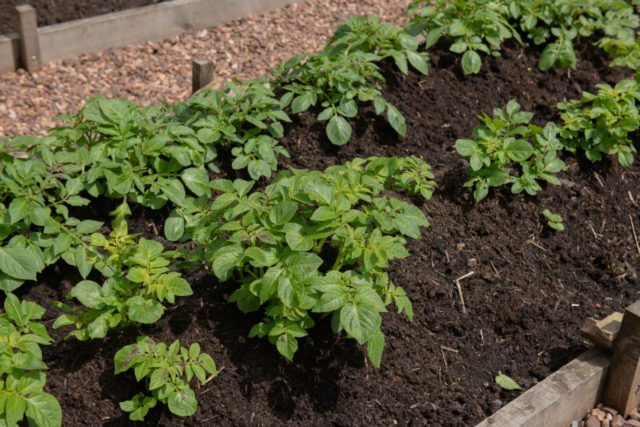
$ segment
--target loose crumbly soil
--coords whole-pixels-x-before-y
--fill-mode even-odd
[[[593,165],[579,156],[565,155],[568,170],[560,174],[563,186],[547,186],[538,196],[512,195],[508,188],[492,191],[486,200],[475,204],[470,190],[463,187],[466,163],[453,148],[456,138],[469,137],[479,115],[516,98],[526,111],[534,111],[536,124],[559,119],[553,104],[579,96],[582,90],[593,91],[595,82],[616,82],[630,73],[606,67],[607,59],[585,40],[578,44],[578,69],[541,72],[535,68],[539,50],[508,43],[501,58],[484,58],[481,74],[466,77],[460,70],[459,57],[438,46],[431,55],[430,76],[402,75],[388,62],[382,66],[387,80],[383,93],[407,118],[407,137],[401,138],[367,106],[352,122],[355,130],[351,142],[340,148],[330,145],[313,111],[302,114],[287,128],[283,143],[291,154],[290,166],[319,169],[360,156],[419,154],[432,165],[440,189],[421,207],[431,222],[420,240],[409,240],[410,257],[391,264],[390,279],[404,287],[413,302],[415,320],[411,323],[393,311],[383,315],[383,330],[387,339],[381,370],[369,366],[364,350],[352,340],[332,334],[327,321],[322,321],[301,344],[292,364],[280,356],[266,340],[246,338],[251,325],[261,319],[260,314],[242,315],[234,305],[225,302],[236,283],[218,283],[212,274],[186,272],[195,295],[179,299],[156,325],[110,334],[107,339],[88,342],[62,341],[65,331],[51,331],[58,343],[44,350],[48,365],[47,390],[58,398],[63,408],[63,425],[125,425],[130,423],[117,404],[143,389],[129,373],[114,377],[112,359],[118,348],[134,341],[140,333],[168,343],[178,337],[185,346],[197,340],[214,358],[221,373],[196,391],[199,411],[191,418],[178,418],[159,406],[148,415],[149,425],[389,425],[396,424],[441,425],[473,425],[519,394],[500,390],[492,378],[501,370],[527,389],[586,349],[578,330],[586,316],[598,317],[623,308],[638,298],[640,260],[630,223],[640,230],[640,160],[627,169],[608,159]],[[71,268],[62,264],[46,269],[39,283],[23,286],[20,296],[49,307],[46,317],[49,327],[58,314],[50,302],[62,299],[79,278]],[[137,207],[130,228],[161,241],[164,211],[153,212]],[[566,231],[554,233],[545,227],[540,213],[545,207],[563,216]],[[103,217],[109,206],[76,213],[86,217]],[[474,272],[459,283],[466,308],[462,307],[455,279]]]
[[[65,22],[138,7],[150,5],[162,2],[167,0],[101,0],[99,1],[89,0],[4,0],[0,4],[0,34],[4,35],[18,31],[15,6],[26,4],[33,6],[36,10],[37,20],[38,26],[50,25]]]

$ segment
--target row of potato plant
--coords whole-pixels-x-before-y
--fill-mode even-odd
[[[502,2],[437,2],[433,8],[416,1],[409,10],[413,17],[409,30],[382,23],[375,17],[353,17],[338,27],[322,53],[298,55],[275,69],[273,78],[231,83],[227,91],[204,91],[185,103],[146,108],[125,100],[90,99],[77,115],[63,117],[68,122],[45,138],[17,137],[0,151],[0,288],[6,292],[5,311],[0,317],[4,340],[0,340],[2,375],[0,419],[11,426],[25,417],[33,425],[60,425],[60,404],[43,391],[45,377],[40,346],[52,343],[41,322],[44,309],[31,302],[18,300],[11,292],[60,259],[77,268],[83,278],[68,295],[86,308],[55,303],[63,312],[53,327],[76,326],[68,335],[80,339],[104,338],[110,329],[158,321],[164,310],[163,303],[191,294],[191,287],[170,265],[173,258],[186,258],[186,264],[211,268],[219,280],[236,279],[240,285],[230,298],[245,313],[265,307],[265,319],[252,328],[250,336],[266,337],[290,360],[297,349],[297,339],[315,324],[311,314],[330,315],[333,328],[366,345],[371,363],[379,367],[384,343],[380,313],[392,302],[411,319],[411,304],[403,290],[390,281],[385,271],[390,260],[407,256],[405,237],[420,238],[419,227],[429,225],[419,208],[379,193],[396,188],[429,200],[435,184],[429,166],[417,157],[359,159],[321,172],[281,171],[264,191],[251,192],[253,181],[209,180],[219,149],[232,151],[234,169],[245,169],[252,179],[268,178],[278,170],[278,156],[289,156],[278,143],[291,116],[315,107],[332,144],[343,145],[352,137],[348,119],[358,115],[358,102],[372,102],[377,115],[385,113],[390,125],[403,137],[407,128],[401,113],[381,96],[379,61],[390,57],[403,74],[410,66],[427,75],[428,53],[418,51],[418,43],[412,35],[425,30],[428,48],[444,35],[454,40],[451,49],[463,53],[464,72],[478,72],[481,60],[475,51],[498,54],[501,42],[511,37],[521,40],[517,26],[537,44],[545,43],[540,68],[575,65],[571,41],[577,33],[586,36],[597,30],[606,34],[597,44],[620,56],[612,63],[633,66],[637,63],[636,17],[629,8],[617,2],[577,4],[561,0],[511,2],[506,10]],[[627,135],[637,128],[637,81],[624,81],[613,88],[602,86],[600,93],[562,105],[564,128],[549,124],[542,129],[530,124],[531,117],[512,102],[473,132],[479,140],[461,140],[455,145],[471,162],[471,181],[478,201],[486,196],[488,187],[510,182],[514,192],[539,192],[538,178],[557,184],[555,174],[565,167],[557,155],[559,133],[571,149],[581,147],[593,161],[603,154],[617,154],[622,164],[631,164],[635,150]],[[146,380],[151,396],[141,393],[120,405],[134,421],[140,419],[160,401],[178,416],[194,414],[197,402],[188,382],[195,375],[201,383],[216,372],[213,360],[194,343],[187,349],[175,341],[170,347],[141,336],[136,344],[123,347],[115,356],[116,374],[134,367],[136,380]],[[166,252],[160,243],[127,234],[129,202],[156,209],[168,204],[174,208],[164,224],[167,239],[196,242],[196,250]],[[100,197],[120,199],[108,238],[102,221],[76,220],[70,212]],[[94,268],[105,278],[102,284],[86,279]],[[520,175],[510,174],[509,161],[520,164]]]
[[[462,54],[461,66],[466,74],[479,73],[483,61],[478,51],[488,55],[499,56],[504,41],[512,38],[521,44],[525,37],[536,45],[544,45],[538,66],[542,70],[553,68],[575,67],[576,63],[573,41],[578,35],[588,37],[595,33],[603,35],[596,43],[609,51],[617,50],[621,53],[627,53],[637,48],[635,30],[640,24],[639,18],[634,12],[634,7],[640,3],[636,0],[629,2],[614,0],[480,0],[476,1],[460,0],[451,1],[441,0],[432,1],[418,0],[410,4],[408,11],[410,22],[408,29],[410,34],[424,34],[427,48],[439,41],[442,37],[446,38],[452,52]]]

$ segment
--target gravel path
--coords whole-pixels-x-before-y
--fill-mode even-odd
[[[211,58],[215,64],[217,78],[236,77],[242,79],[253,78],[267,72],[283,60],[305,51],[318,51],[323,47],[334,26],[346,20],[349,14],[369,15],[376,14],[384,20],[390,20],[403,13],[411,0],[311,0],[276,11],[228,23],[223,26],[184,34],[167,40],[108,50],[95,54],[86,54],[74,59],[58,60],[46,64],[40,72],[31,74],[23,70],[0,74],[0,137],[26,134],[40,136],[57,123],[54,119],[57,115],[75,113],[90,96],[99,93],[107,97],[126,98],[142,104],[156,103],[160,100],[171,102],[187,99],[191,88],[191,59],[196,58]]]

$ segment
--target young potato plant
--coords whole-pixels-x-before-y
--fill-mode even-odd
[[[342,166],[329,167],[324,173],[298,170],[280,172],[275,179],[264,191],[250,192],[254,182],[219,180],[214,181],[214,187],[222,193],[201,213],[184,212],[187,233],[199,245],[197,255],[209,265],[220,281],[237,280],[241,286],[228,298],[244,312],[253,312],[265,305],[265,319],[251,329],[249,336],[267,337],[287,359],[292,359],[298,347],[297,338],[307,336],[307,330],[314,326],[313,313],[331,315],[333,329],[336,333],[342,330],[361,344],[367,344],[368,357],[376,367],[380,365],[384,340],[380,327],[381,321],[380,313],[392,302],[411,319],[412,313],[411,305],[403,289],[390,281],[385,271],[391,260],[408,256],[405,237],[420,238],[420,228],[429,225],[423,213],[416,206],[380,194],[384,189],[403,188],[416,195],[430,196],[434,186],[429,166],[417,157],[404,159],[388,158],[356,159]]]
[[[88,101],[76,116],[63,116],[69,126],[57,128],[53,133],[42,140],[43,150],[77,179],[83,184],[79,187],[93,197],[104,196],[114,198],[124,198],[154,209],[162,207],[169,201],[176,205],[186,205],[192,201],[188,191],[197,197],[209,197],[207,166],[218,156],[214,147],[205,145],[200,142],[194,129],[179,122],[173,116],[157,107],[142,107],[127,100],[117,99],[110,100],[98,95]]]
[[[596,95],[584,91],[581,99],[558,104],[557,108],[563,111],[561,115],[564,125],[561,129],[561,137],[569,150],[574,151],[578,148],[582,149],[589,160],[594,161],[600,161],[603,155],[617,155],[618,162],[624,166],[630,166],[633,162],[636,149],[629,135],[640,127],[640,114],[637,103],[640,99],[640,88],[638,80],[622,80],[613,87],[605,84],[595,85],[599,89]]]
[[[604,37],[597,41],[596,45],[602,48],[606,52],[612,54],[615,58],[611,61],[610,66],[625,66],[637,71],[640,66],[640,40],[636,38],[635,32],[631,31],[617,38]]]
[[[333,54],[342,50],[359,51],[376,54],[382,59],[391,57],[400,71],[404,74],[408,74],[409,64],[423,75],[428,75],[428,52],[417,52],[419,44],[417,40],[402,29],[390,23],[382,24],[377,16],[373,15],[369,17],[350,15],[348,20],[334,29],[334,34],[326,45],[334,47]]]
[[[424,33],[426,40],[426,48],[432,47],[443,35],[451,42],[450,50],[455,53],[462,54],[461,62],[464,73],[473,74],[480,72],[482,60],[478,52],[496,56],[500,55],[501,45],[504,41],[513,37],[520,42],[520,35],[512,26],[509,20],[510,15],[508,2],[500,1],[481,0],[477,1],[459,0],[454,1],[438,0],[434,1],[418,0],[410,4],[408,12],[411,19],[408,28],[408,32],[413,35]]]
[[[104,338],[110,329],[124,327],[130,324],[151,324],[160,319],[164,312],[163,301],[174,303],[176,296],[187,296],[193,294],[189,284],[176,272],[171,272],[168,267],[170,254],[166,253],[161,243],[141,238],[136,244],[135,235],[129,235],[126,221],[119,220],[109,239],[97,232],[91,235],[92,245],[105,251],[109,254],[106,258],[97,262],[96,266],[107,277],[102,286],[91,280],[84,280],[75,285],[69,294],[68,299],[77,299],[86,309],[77,310],[58,302],[54,304],[66,313],[56,319],[53,327],[57,328],[68,325],[74,325],[76,329],[70,332],[67,337],[73,336],[80,340]]]
[[[100,255],[88,244],[89,234],[102,227],[102,222],[91,220],[79,220],[69,215],[69,207],[87,205],[90,201],[81,195],[85,187],[80,179],[75,177],[73,171],[65,165],[57,163],[48,148],[35,150],[30,143],[38,141],[31,137],[18,137],[13,140],[13,150],[21,150],[30,151],[30,159],[17,158],[6,153],[0,153],[0,289],[10,292],[18,288],[25,280],[36,280],[37,275],[48,265],[54,264],[61,258],[71,265],[76,266],[83,277],[87,277],[92,268],[92,260]]]
[[[25,417],[30,425],[36,427],[55,427],[61,425],[62,412],[59,402],[51,395],[43,391],[46,381],[46,374],[42,371],[48,368],[42,360],[40,345],[50,345],[53,341],[40,321],[46,310],[34,302],[19,300],[14,294],[6,293],[4,304],[4,313],[0,315],[0,426],[17,426]]]
[[[146,384],[151,396],[140,393],[135,395],[131,400],[120,402],[120,406],[123,411],[130,413],[129,418],[133,421],[143,421],[149,409],[155,407],[158,401],[167,405],[172,413],[179,416],[191,416],[197,411],[197,403],[194,392],[188,385],[194,374],[202,385],[207,381],[207,373],[214,377],[217,373],[216,366],[212,358],[207,353],[202,353],[198,343],[193,343],[189,348],[181,347],[178,340],[174,342],[168,347],[162,342],[156,343],[147,336],[140,336],[135,344],[128,345],[120,349],[114,356],[115,375],[119,374],[133,368],[137,382],[146,379]]]
[[[204,146],[215,151],[218,145],[231,147],[231,154],[235,157],[231,166],[235,169],[246,169],[252,179],[269,178],[276,169],[278,156],[290,157],[288,152],[276,141],[284,136],[284,129],[282,123],[292,121],[282,109],[286,106],[275,97],[273,84],[263,79],[244,82],[227,83],[229,90],[224,92],[210,89],[199,92],[186,103],[177,104],[174,108],[178,117],[195,130],[198,141]]]
[[[563,218],[558,214],[553,213],[548,209],[544,209],[542,212],[543,216],[547,219],[546,225],[555,230],[560,231],[564,231]]]
[[[629,38],[629,33],[633,33],[632,29],[638,27],[639,21],[631,5],[617,0],[590,0],[586,1],[564,0],[518,0],[510,3],[510,10],[513,18],[518,20],[520,29],[537,45],[546,44],[539,61],[539,68],[544,71],[554,67],[559,68],[570,67],[575,68],[576,62],[573,41],[578,35],[585,37],[591,36],[595,32],[603,33],[609,38],[616,40],[623,40]]]
[[[465,183],[465,187],[474,186],[474,199],[479,202],[487,196],[490,187],[497,187],[511,183],[511,192],[518,193],[524,191],[533,196],[542,189],[537,181],[541,179],[555,185],[561,184],[555,174],[566,168],[564,162],[556,156],[563,147],[557,137],[558,129],[553,123],[548,123],[543,129],[530,123],[534,113],[520,112],[520,105],[514,100],[510,100],[505,110],[494,108],[494,119],[484,114],[480,119],[484,124],[473,129],[474,139],[458,139],[455,145],[459,154],[469,159],[470,165],[466,172],[472,178]]]
[[[286,92],[282,99],[284,105],[290,105],[292,113],[298,114],[318,104],[323,108],[316,118],[321,121],[327,121],[326,134],[333,145],[344,145],[349,141],[352,131],[351,124],[345,119],[355,117],[358,113],[358,101],[364,102],[373,101],[376,114],[380,115],[386,111],[388,121],[392,128],[402,136],[406,133],[405,119],[398,110],[381,96],[380,83],[385,81],[376,62],[382,58],[378,55],[357,50],[358,44],[355,51],[347,47],[341,48],[334,55],[332,46],[327,46],[324,51],[316,55],[303,54],[292,58],[278,66],[274,72],[277,81]]]

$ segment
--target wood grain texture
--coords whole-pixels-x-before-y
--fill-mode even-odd
[[[212,61],[207,59],[196,59],[192,61],[192,93],[194,93],[200,89],[205,87],[213,80],[214,74],[214,65]]]
[[[613,344],[613,352],[611,360],[611,368],[603,396],[603,402],[607,405],[613,407],[626,417],[633,407],[637,407],[640,401],[640,300],[626,307],[618,335]]]
[[[527,391],[522,395],[480,423],[477,427],[514,427],[518,426],[535,427],[566,427],[574,420],[579,420],[592,408],[596,405],[602,392],[610,360],[608,351],[598,349],[593,349],[584,353]]]
[[[623,316],[623,313],[619,312],[615,312],[601,320],[587,319],[581,329],[581,333],[599,347],[609,350],[611,350],[614,342],[619,332]]]
[[[35,8],[29,5],[21,5],[15,7],[18,23],[20,62],[29,72],[34,72],[40,70],[42,66],[42,61],[40,51],[40,47],[38,30],[36,12]]]

